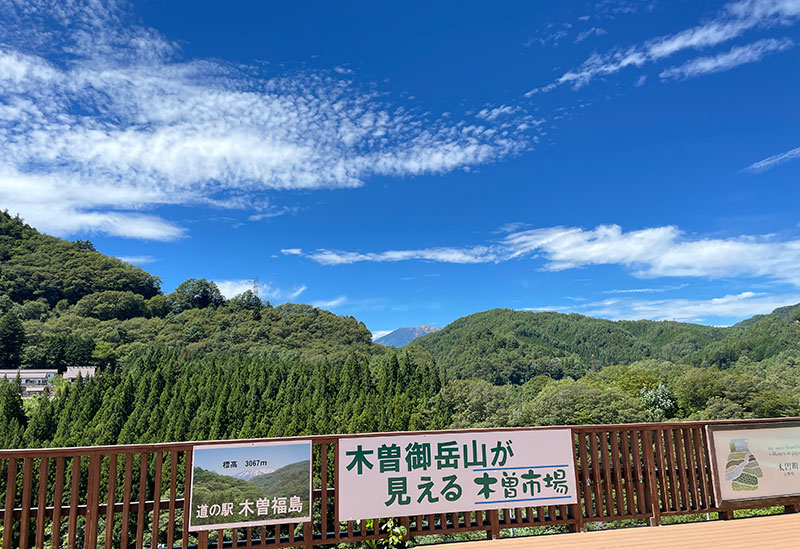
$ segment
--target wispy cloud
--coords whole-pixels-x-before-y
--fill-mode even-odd
[[[252,279],[242,279],[238,280],[215,280],[214,283],[216,284],[223,296],[229,299],[246,291],[253,289],[255,285]]]
[[[229,299],[246,291],[250,290],[257,289],[259,297],[275,302],[285,302],[296,298],[304,292],[307,288],[305,285],[292,289],[281,288],[269,282],[258,281],[255,279],[219,279],[214,281],[222,294]]]
[[[373,84],[356,85],[348,70],[268,76],[261,69],[208,60],[184,60],[178,47],[153,30],[136,26],[124,12],[95,3],[30,2],[0,2],[0,145],[0,203],[43,230],[57,234],[88,231],[135,238],[169,240],[183,236],[186,229],[153,215],[145,216],[140,212],[167,205],[202,205],[251,211],[253,221],[288,211],[264,207],[267,193],[288,189],[353,188],[377,175],[398,177],[447,172],[492,162],[532,146],[530,117],[516,107],[487,107],[484,116],[433,118],[376,91]]]
[[[747,318],[757,314],[764,314],[784,305],[800,302],[800,293],[771,295],[748,291],[709,299],[620,300],[616,301],[592,303],[581,311],[584,314],[616,320],[628,319],[633,320],[644,319],[689,321],[700,322],[714,319]]]
[[[575,305],[530,307],[522,309],[537,312],[551,311],[566,313],[576,313],[614,320],[672,320],[690,322],[703,322],[722,319],[726,320],[748,318],[754,315],[768,313],[779,307],[800,302],[800,293],[770,295],[751,291],[747,291],[736,294],[730,294],[719,297],[703,299],[686,299],[682,298],[654,300],[650,299],[614,298]]]
[[[324,265],[337,265],[361,262],[388,262],[420,260],[448,263],[492,263],[524,258],[537,258],[543,261],[542,268],[549,271],[559,271],[595,265],[618,265],[627,269],[635,276],[643,278],[668,277],[697,277],[716,278],[742,276],[771,278],[800,286],[800,240],[779,240],[769,236],[749,235],[727,238],[689,237],[674,225],[624,232],[619,225],[602,225],[590,230],[573,227],[554,227],[524,230],[511,233],[500,240],[486,245],[462,247],[446,247],[376,252],[354,252],[323,249],[296,253]]]
[[[594,53],[578,67],[568,71],[550,84],[532,90],[525,95],[549,91],[563,85],[569,85],[576,89],[584,86],[596,78],[611,75],[631,67],[639,67],[664,60],[678,53],[690,50],[699,50],[716,46],[735,39],[756,28],[765,29],[793,25],[800,16],[800,0],[738,0],[727,4],[712,18],[700,24],[675,33],[654,38],[637,45],[616,48],[604,53]],[[732,51],[716,60],[715,70],[723,70],[742,64],[747,56],[746,50]],[[701,70],[715,63],[709,59],[697,60],[694,74],[689,74],[692,62],[687,65],[686,77],[705,73]],[[779,47],[768,51],[780,51]],[[768,52],[762,51],[761,56]]]
[[[280,216],[290,213],[296,213],[299,209],[295,207],[275,207],[270,205],[269,207],[258,208],[259,213],[249,215],[248,220],[253,222]],[[241,207],[245,208],[248,206],[244,205]]]
[[[371,332],[373,341],[391,333],[394,330],[379,330]]]
[[[753,173],[760,173],[787,162],[800,158],[800,147],[784,153],[774,155],[750,165],[742,171]]]
[[[605,29],[598,27],[593,27],[591,28],[579,33],[574,41],[575,43],[579,43],[593,36],[602,36],[607,34],[607,31]]]
[[[153,256],[149,255],[142,255],[140,256],[122,256],[117,258],[121,260],[131,264],[138,265],[147,264],[155,262],[156,260]]]
[[[643,288],[621,289],[606,290],[602,293],[609,294],[631,294],[654,293],[660,293],[678,290],[686,287],[688,284],[678,284],[680,285],[675,285],[658,288]]]
[[[497,228],[494,232],[496,234],[500,234],[517,232],[530,227],[530,224],[523,222],[510,222],[504,224]]]
[[[500,260],[493,248],[484,246],[477,246],[470,248],[432,248],[413,250],[396,250],[374,253],[349,252],[321,249],[306,254],[302,254],[318,263],[325,265],[334,265],[349,264],[359,262],[393,262],[413,260],[424,260],[437,262],[466,264],[490,262]],[[287,255],[299,255],[291,253]]]
[[[734,47],[727,52],[714,56],[696,58],[682,65],[666,69],[659,74],[662,79],[685,79],[701,75],[725,71],[738,66],[759,61],[768,53],[784,51],[794,45],[791,40],[785,38],[780,40],[772,39],[765,39],[743,46]]]
[[[307,288],[307,286],[303,285],[295,289],[288,294],[290,299],[295,299],[301,295],[303,293],[304,293]]]
[[[325,309],[331,309],[345,304],[349,301],[346,296],[341,296],[336,298],[328,300],[322,300],[311,302],[314,307]]]

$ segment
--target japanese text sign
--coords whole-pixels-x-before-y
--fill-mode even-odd
[[[340,520],[347,520],[546,505],[577,504],[572,435],[569,429],[503,431],[341,438],[338,451],[339,479],[337,488]]]
[[[193,451],[189,530],[193,531],[309,521],[311,496],[311,441],[292,441],[196,446]]]
[[[748,425],[711,425],[707,427],[711,450],[712,467],[715,474],[715,486],[718,502],[787,496],[800,494],[800,422],[756,423]]]

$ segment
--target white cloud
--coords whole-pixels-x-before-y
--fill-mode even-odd
[[[589,305],[580,312],[584,314],[617,320],[628,319],[633,320],[644,319],[689,321],[698,322],[716,318],[728,319],[732,318],[741,319],[755,315],[768,313],[779,307],[800,302],[800,294],[786,294],[770,295],[748,291],[709,299],[624,300],[610,303],[601,302]]]
[[[555,227],[524,230],[511,233],[499,241],[488,245],[465,247],[447,247],[363,253],[322,249],[312,252],[302,252],[304,256],[324,265],[336,265],[360,262],[385,262],[421,260],[449,263],[487,263],[534,257],[544,260],[543,268],[552,272],[595,265],[619,265],[625,267],[635,276],[643,278],[668,277],[764,277],[791,283],[800,286],[800,239],[779,241],[773,237],[745,235],[729,238],[690,238],[675,226],[656,227],[624,232],[619,225],[602,225],[590,230],[572,227]]]
[[[241,279],[239,280],[214,280],[214,282],[217,286],[222,294],[227,300],[246,291],[254,289],[254,280],[250,279]]]
[[[373,341],[391,333],[394,330],[379,330],[377,331],[370,332],[372,333],[372,339]]]
[[[155,262],[156,260],[153,256],[149,255],[143,255],[141,256],[127,256],[117,257],[121,260],[131,264],[138,265],[147,264]]]
[[[481,119],[493,121],[502,116],[512,115],[520,111],[520,107],[516,106],[503,105],[495,108],[485,108],[478,112],[476,116]]]
[[[580,32],[574,41],[575,43],[579,43],[593,36],[600,36],[608,34],[605,29],[598,27],[593,27],[585,31]]]
[[[708,277],[712,278],[740,276],[768,277],[800,285],[800,272],[795,268],[800,261],[800,240],[780,241],[763,237],[751,236],[723,239],[707,238],[689,239],[675,226],[660,227],[624,232],[619,226],[611,225],[588,230],[577,228],[554,228],[526,231],[509,236],[503,243],[512,251],[512,257],[538,252],[546,258],[546,269],[555,271],[592,265],[621,265],[630,269],[634,275],[642,277]]]
[[[734,39],[755,28],[767,29],[773,27],[793,25],[800,16],[800,0],[738,0],[727,4],[711,19],[696,26],[671,34],[655,38],[634,46],[616,48],[605,53],[593,53],[580,67],[568,71],[551,84],[530,91],[527,95],[549,91],[560,85],[568,84],[577,89],[589,83],[594,78],[614,74],[628,67],[641,67],[648,63],[655,63],[687,50],[698,50],[717,46]],[[728,57],[719,59],[717,63],[717,71],[736,66],[730,51]],[[742,50],[739,54],[740,65],[746,54]],[[696,66],[697,72],[688,76],[705,73]]]
[[[800,293],[795,293],[770,295],[751,291],[746,291],[736,294],[730,294],[720,297],[705,299],[692,299],[684,298],[653,300],[625,298],[612,298],[594,302],[562,306],[527,307],[521,310],[540,312],[549,311],[568,313],[576,313],[614,320],[672,320],[688,322],[706,322],[713,319],[744,319],[755,315],[768,313],[779,307],[800,302]]]
[[[337,265],[368,261],[373,262],[394,262],[412,260],[423,260],[448,263],[458,263],[462,264],[481,263],[496,261],[498,258],[492,248],[480,246],[469,248],[433,248],[414,250],[398,250],[375,253],[344,252],[322,249],[304,255],[317,262],[326,265]]]
[[[784,153],[774,155],[748,166],[744,171],[752,173],[761,173],[786,162],[800,158],[800,147]]]
[[[510,233],[519,231],[530,227],[529,223],[521,222],[510,222],[504,224],[497,228],[494,232],[496,234]]]
[[[308,288],[304,285],[291,290],[279,288],[268,282],[259,281],[256,279],[222,279],[220,280],[214,280],[222,295],[229,299],[246,291],[252,290],[257,286],[258,294],[261,299],[265,299],[274,302],[282,302],[289,301],[296,298]]]
[[[303,285],[302,285],[289,293],[288,295],[290,299],[295,299],[301,295],[307,288],[307,286]]]
[[[280,250],[282,254],[287,255],[302,255],[302,249],[298,248],[286,248]]]
[[[341,296],[336,298],[328,300],[313,301],[312,304],[315,307],[325,309],[330,309],[335,308],[348,302],[347,296]]]
[[[126,15],[94,3],[0,2],[0,109],[0,203],[43,230],[61,235],[86,230],[128,237],[167,240],[181,237],[185,230],[156,217],[139,213],[165,205],[197,204],[253,210],[253,221],[289,210],[263,209],[264,194],[287,189],[353,188],[375,175],[398,177],[447,172],[495,161],[528,148],[533,142],[525,129],[536,125],[516,107],[487,107],[486,116],[460,120],[438,119],[391,102],[386,96],[331,73],[295,73],[286,77],[266,77],[257,68],[236,66],[209,60],[180,60],[180,50],[156,32],[133,25]]]
[[[682,65],[666,69],[659,74],[662,79],[685,79],[701,75],[725,71],[743,64],[760,61],[768,53],[783,51],[793,46],[793,42],[788,39],[777,40],[773,39],[765,39],[744,46],[734,47],[727,52],[719,55],[696,58]]]
[[[628,294],[651,293],[660,293],[682,289],[688,285],[686,284],[681,284],[677,285],[669,286],[658,288],[644,288],[622,289],[613,289],[604,291],[605,294]]]
[[[267,205],[258,207],[260,213],[248,215],[248,220],[253,222],[274,217],[281,216],[288,213],[296,213],[299,209],[295,207],[275,207]],[[247,204],[243,204],[241,207],[246,208]]]

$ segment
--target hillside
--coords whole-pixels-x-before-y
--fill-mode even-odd
[[[0,343],[0,367],[47,368],[86,365],[110,366],[117,363],[137,349],[156,343],[203,352],[221,351],[244,352],[279,350],[293,350],[312,360],[342,360],[351,352],[382,352],[384,348],[373,345],[367,327],[352,317],[343,317],[308,305],[286,304],[276,307],[259,299],[250,291],[226,301],[213,282],[202,279],[188,279],[171,294],[161,292],[159,279],[140,268],[101,254],[87,241],[70,242],[41,234],[18,218],[0,212],[0,318],[10,312],[22,321],[21,330],[15,325],[16,339],[23,342],[21,348],[5,349],[11,339]]]
[[[612,364],[627,364],[646,359],[655,359],[701,365],[727,367],[745,355],[752,360],[763,360],[784,351],[800,349],[800,325],[787,319],[789,310],[800,310],[800,306],[779,309],[776,314],[765,315],[751,323],[724,328],[669,321],[612,321],[579,315],[547,312],[539,313],[501,309],[486,311],[458,319],[440,331],[418,338],[414,343],[430,352],[449,378],[482,378],[494,383],[522,383],[538,374],[558,379],[564,376],[580,377],[594,364],[596,368]]]
[[[310,465],[308,460],[300,462],[294,463],[285,466],[273,472],[257,476],[251,479],[250,482],[260,487],[265,493],[278,494],[303,494],[307,490]]]
[[[387,346],[401,347],[407,345],[417,338],[427,334],[435,332],[442,328],[428,325],[423,325],[416,327],[399,328],[373,341],[376,343]]]
[[[69,304],[74,304],[83,297],[89,294],[108,290],[134,293],[148,299],[160,294],[160,279],[149,274],[140,268],[97,252],[89,241],[70,242],[39,233],[20,219],[11,217],[7,212],[0,212],[0,294],[19,304],[39,300],[52,308],[63,299]]]
[[[353,318],[298,304],[271,305],[249,292],[225,300],[212,281],[190,278],[168,295],[160,291],[157,277],[92,250],[91,242],[72,243],[42,235],[15,218],[1,215],[3,261],[0,265],[0,361],[4,367],[58,367],[93,364],[103,367],[97,375],[80,383],[55,383],[53,396],[23,401],[16,383],[0,382],[0,447],[57,446],[308,435],[325,433],[620,422],[696,418],[776,417],[800,414],[800,305],[783,307],[728,328],[672,322],[612,321],[573,314],[537,313],[496,309],[464,317],[399,349],[372,343],[366,325]],[[45,257],[60,254],[61,264]]]

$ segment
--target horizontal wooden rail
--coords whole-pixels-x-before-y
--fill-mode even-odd
[[[342,434],[273,439],[205,441],[91,447],[0,450],[0,521],[3,549],[38,547],[165,547],[307,547],[361,542],[382,537],[379,520],[339,521],[337,500],[338,444]],[[498,538],[502,529],[559,526],[575,531],[584,529],[590,521],[645,520],[658,525],[664,516],[719,512],[722,517],[731,516],[732,504],[721,508],[715,500],[706,425],[718,423],[741,424],[788,421],[779,419],[710,422],[706,421],[570,426],[578,480],[579,504],[515,508],[494,511],[469,509],[460,512],[399,517],[411,537],[477,531]],[[312,440],[313,522],[190,533],[184,519],[189,511],[186,479],[190,476],[192,449],[200,445],[272,441]],[[550,429],[554,427],[517,428],[358,434],[366,437]],[[764,501],[762,505],[783,505],[792,510],[800,509],[799,498],[779,498]]]
[[[87,505],[83,504],[76,506],[78,516],[85,516],[87,513]],[[44,517],[52,518],[56,508],[51,506],[43,509]],[[113,513],[121,513],[124,507],[124,503],[118,502],[113,505]],[[155,502],[152,500],[144,502],[144,511],[153,511]],[[21,518],[23,512],[23,508],[18,507],[13,510],[13,518]],[[108,505],[104,503],[96,507],[101,515],[108,512]],[[138,510],[139,506],[138,500],[129,503],[130,510]],[[26,508],[29,513],[38,515],[39,510],[38,506]],[[62,514],[70,512],[71,508],[68,506],[61,506],[60,511]],[[174,500],[176,504],[183,505],[184,498]],[[171,500],[161,500],[160,505],[168,505]]]

